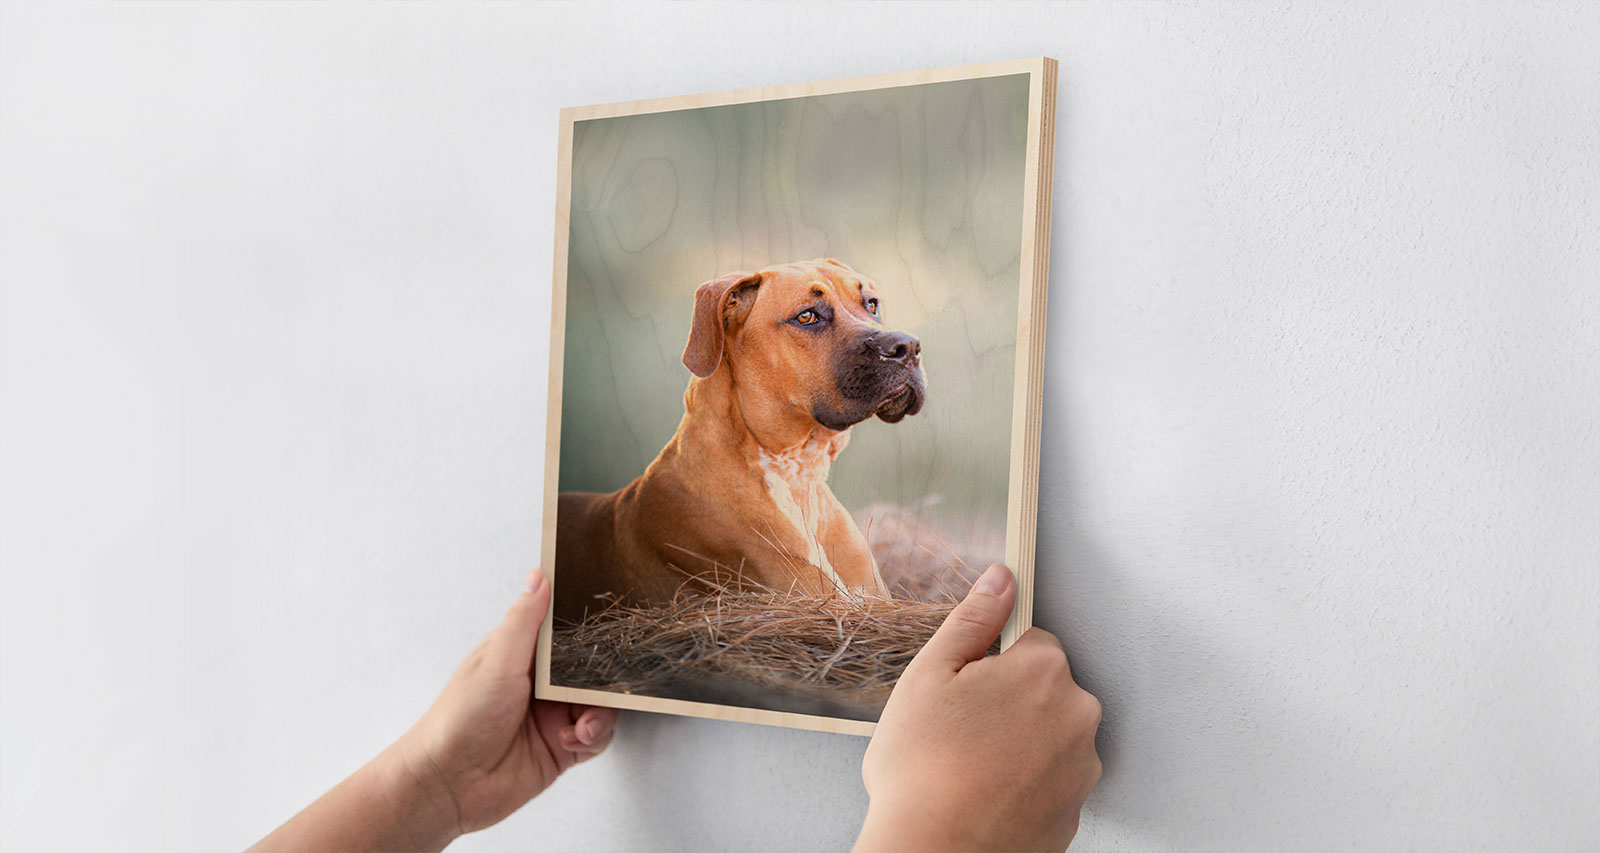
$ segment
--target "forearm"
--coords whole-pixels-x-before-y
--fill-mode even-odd
[[[252,847],[251,851],[342,851],[441,850],[459,834],[454,802],[442,785],[430,783],[431,775],[410,765],[400,743],[389,748]]]

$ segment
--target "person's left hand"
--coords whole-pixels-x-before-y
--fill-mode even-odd
[[[532,699],[532,672],[536,642],[551,601],[551,584],[537,568],[501,622],[463,661],[428,711],[410,730],[366,765],[257,844],[257,851],[441,849],[457,836],[498,823],[547,787],[566,769],[603,751],[611,740],[617,716],[616,710]]]
[[[426,714],[392,747],[425,788],[444,793],[453,806],[456,835],[498,823],[547,787],[566,769],[602,752],[611,740],[617,712],[612,709],[533,699],[531,673],[535,645],[551,601],[551,582],[535,568],[526,587],[495,629],[465,658]]]

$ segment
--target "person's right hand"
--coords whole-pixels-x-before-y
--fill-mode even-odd
[[[871,805],[855,850],[1064,850],[1076,834],[1082,804],[1102,772],[1093,740],[1102,715],[1099,701],[1074,683],[1065,654],[1054,635],[1033,627],[1001,655],[984,657],[1012,610],[1017,587],[1008,568],[993,564],[906,669],[890,697],[865,756],[862,771]]]

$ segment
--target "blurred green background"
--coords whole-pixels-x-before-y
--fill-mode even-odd
[[[1028,77],[1019,75],[577,122],[574,129],[568,295],[559,487],[563,491],[612,491],[637,477],[674,432],[683,412],[682,396],[690,375],[681,363],[696,286],[718,275],[789,261],[834,256],[877,282],[888,323],[920,337],[929,391],[924,411],[894,426],[872,419],[854,428],[851,444],[834,464],[829,485],[859,521],[892,514],[913,539],[929,539],[971,560],[999,560],[1003,549],[1020,269]]]

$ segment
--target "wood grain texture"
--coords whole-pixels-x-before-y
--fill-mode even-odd
[[[590,236],[573,231],[594,222],[591,188],[581,183],[575,190],[575,128],[582,122],[834,95],[852,96],[932,83],[1027,75],[1025,139],[1019,197],[1000,198],[990,215],[971,217],[984,223],[1019,220],[1009,263],[991,275],[1015,287],[1014,300],[1005,303],[1014,312],[1015,346],[1008,345],[1007,367],[991,377],[967,375],[981,371],[981,363],[956,361],[958,347],[944,347],[945,358],[953,365],[943,415],[907,420],[920,426],[908,430],[905,424],[876,431],[859,429],[847,454],[859,454],[855,486],[846,478],[838,487],[864,502],[870,485],[895,478],[873,475],[868,460],[911,453],[911,459],[937,459],[937,465],[902,464],[895,470],[912,472],[889,486],[897,496],[927,493],[937,498],[941,489],[959,492],[962,484],[981,480],[961,466],[990,464],[996,477],[993,545],[968,549],[975,560],[988,547],[996,549],[982,561],[1000,558],[1013,567],[1018,581],[1018,604],[1002,635],[1002,648],[1031,626],[1044,310],[1048,274],[1050,176],[1053,167],[1055,62],[1047,58],[572,108],[561,111],[542,562],[556,585],[561,583],[555,566],[555,510],[558,493],[572,488],[615,488],[640,457],[645,461],[660,447],[661,424],[622,408],[616,417],[628,434],[612,448],[578,457],[580,468],[599,458],[630,457],[622,468],[575,469],[573,446],[568,446],[567,470],[563,472],[563,426],[571,436],[590,429],[597,418],[574,403],[577,388],[588,387],[590,376],[573,360],[573,347],[589,347],[588,353],[616,346],[608,341],[641,339],[674,363],[684,321],[668,308],[640,302],[637,276],[616,274],[617,255],[647,257],[665,280],[658,287],[691,287],[705,275],[759,264],[747,259],[764,257],[767,263],[838,253],[826,250],[849,243],[841,234],[851,223],[818,226],[815,222],[701,242],[702,251],[664,251],[661,235],[682,226],[678,185],[699,175],[724,176],[726,151],[681,152],[663,162],[636,159],[626,187],[637,194],[626,202],[628,212],[643,211],[639,219],[606,219],[611,255],[596,255]],[[612,706],[856,734],[871,734],[873,723],[653,697],[602,692],[551,684],[549,671],[550,624],[544,626],[536,669],[538,697]],[[908,288],[898,303],[913,316],[935,326],[941,317],[956,318],[980,313],[959,300],[971,294],[938,294],[929,289],[928,270],[951,262],[942,256],[908,260],[874,254],[869,242],[859,239],[850,254],[865,273],[884,283],[884,272],[918,283],[921,289]],[[955,392],[967,382],[1001,392],[997,399],[1010,404],[991,464],[963,459],[982,441],[950,438],[960,419],[976,416],[970,401]],[[670,411],[682,391],[682,380],[606,365],[616,400],[655,395],[650,411]],[[767,182],[778,186],[761,188],[763,204],[805,206],[805,187],[792,185],[794,178]],[[585,325],[581,337],[571,337],[577,323],[602,312],[589,304],[599,296],[613,301],[610,316],[625,319]],[[671,195],[664,213],[650,213],[652,186],[666,187],[656,195]],[[972,500],[965,514],[981,520],[984,499]],[[972,541],[983,540],[979,520],[961,535]],[[925,225],[928,207],[916,201],[918,225]],[[895,177],[903,183],[918,183],[914,170]],[[641,168],[655,171],[642,180],[632,178]],[[870,516],[871,509],[861,509],[858,519]],[[580,291],[569,291],[575,281],[583,283]],[[581,196],[580,209],[574,210],[575,195]],[[675,423],[681,404],[667,422]],[[942,470],[942,479],[925,472]]]

